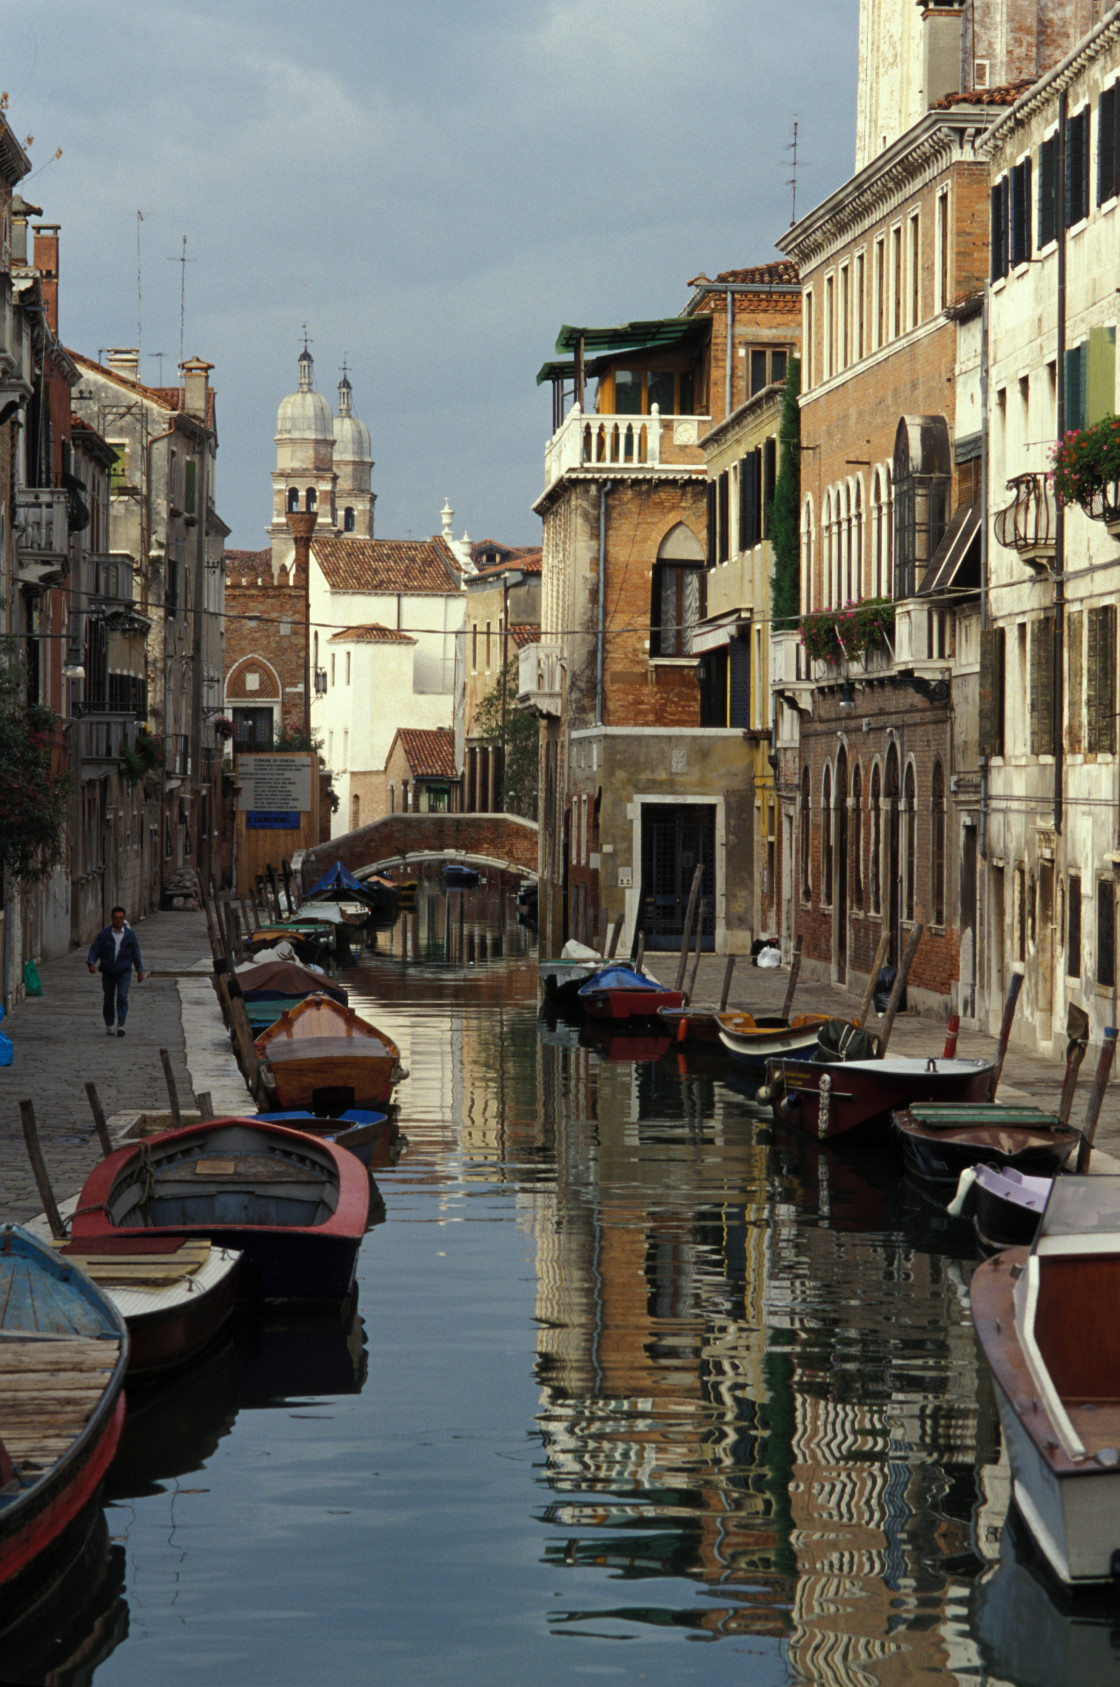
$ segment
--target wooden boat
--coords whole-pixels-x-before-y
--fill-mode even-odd
[[[130,1337],[128,1377],[131,1384],[188,1362],[213,1341],[234,1309],[241,1254],[236,1250],[213,1246],[208,1238],[140,1236],[106,1237],[95,1241],[75,1240],[52,1244],[61,1256],[77,1265],[112,1301],[125,1320]]]
[[[322,994],[344,1006],[349,1003],[347,991],[324,974],[294,962],[270,962],[239,967],[234,975],[243,999],[250,1024],[265,1027],[275,1022],[282,1012],[312,994]]]
[[[480,873],[477,869],[466,864],[457,862],[445,862],[442,867],[442,874],[446,888],[465,887],[476,886],[480,880]]]
[[[915,1102],[893,1113],[893,1127],[907,1172],[927,1182],[956,1187],[963,1169],[982,1163],[1050,1176],[1060,1170],[1081,1139],[1080,1131],[1062,1123],[1057,1115],[1033,1107],[981,1102],[973,1105]]]
[[[658,1017],[670,1036],[678,1042],[702,1043],[714,1050],[721,1049],[719,1015],[713,1010],[683,1006],[658,1010]]]
[[[342,1007],[323,995],[314,995],[287,1011],[254,1042],[267,1092],[276,1098],[275,1109],[303,1109],[335,1116],[350,1107],[377,1108],[389,1100],[393,1088],[405,1074],[396,1043],[348,1007]]]
[[[85,1547],[99,1514],[102,1488],[125,1420],[123,1386],[128,1354],[128,1335],[118,1309],[81,1271],[16,1225],[0,1226],[0,1634],[64,1575]]]
[[[338,860],[304,893],[300,908],[312,913],[322,904],[335,904],[344,907],[359,905],[363,912],[359,924],[363,925],[370,919],[377,923],[395,917],[399,902],[399,888],[393,881],[375,872],[370,872],[361,877],[356,876]]]
[[[578,990],[578,999],[582,1010],[594,1019],[616,1021],[656,1018],[660,1009],[680,1008],[684,1002],[683,993],[663,986],[649,975],[622,964],[611,964],[595,972]]]
[[[73,1239],[87,1243],[117,1236],[202,1236],[244,1254],[240,1288],[263,1299],[334,1304],[345,1297],[353,1281],[358,1247],[366,1226],[370,1201],[369,1175],[348,1151],[273,1123],[224,1117],[128,1143],[99,1162],[82,1189],[72,1223]]]
[[[1120,1176],[1057,1177],[1033,1245],[1009,1249],[980,1264],[971,1278],[970,1297],[976,1337],[992,1372],[1017,1507],[1044,1558],[1062,1584],[1113,1582],[1120,1571],[1120,1327],[1115,1312],[1120,1293]]]
[[[820,1029],[830,1018],[829,1014],[813,1013],[794,1014],[789,1019],[778,1016],[755,1016],[745,1012],[726,1012],[716,1016],[718,1040],[731,1054],[736,1061],[763,1070],[767,1061],[785,1056],[807,1056],[816,1046]]]
[[[267,950],[284,943],[289,944],[298,961],[322,965],[336,950],[334,928],[325,922],[314,925],[304,921],[303,924],[287,924],[263,926],[249,934],[245,940],[245,955],[256,960]]]
[[[768,1064],[767,1098],[777,1122],[810,1131],[822,1140],[835,1138],[869,1122],[887,1120],[892,1112],[916,1102],[978,1102],[988,1093],[993,1065],[991,1061],[890,1056],[882,1058],[833,1062],[782,1058]]]
[[[391,1113],[356,1108],[347,1110],[336,1117],[322,1117],[306,1110],[294,1110],[264,1113],[258,1113],[256,1117],[266,1122],[277,1123],[336,1144],[352,1153],[368,1168],[375,1164],[387,1164],[391,1158],[392,1145],[399,1135],[395,1108]]]

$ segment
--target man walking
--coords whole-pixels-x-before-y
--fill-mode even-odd
[[[88,964],[91,975],[101,970],[103,994],[103,1015],[107,1035],[113,1035],[116,1019],[116,1036],[125,1036],[125,1021],[128,1009],[128,995],[132,970],[135,966],[138,981],[143,982],[144,972],[138,941],[131,927],[126,924],[124,907],[116,906],[111,910],[111,925],[102,930],[92,944],[88,956]]]

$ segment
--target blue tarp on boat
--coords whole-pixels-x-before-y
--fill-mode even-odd
[[[336,861],[327,871],[318,882],[303,894],[303,903],[316,898],[324,899],[336,899],[342,891],[352,897],[357,896],[364,900],[370,900],[371,896],[369,888],[353,875],[340,861]]]
[[[608,990],[623,990],[632,991],[649,990],[660,991],[665,987],[648,976],[622,964],[606,967],[592,975],[579,991],[581,996]]]

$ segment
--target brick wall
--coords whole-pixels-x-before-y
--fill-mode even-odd
[[[266,559],[260,572],[255,565],[228,564],[225,594],[226,632],[224,653],[226,682],[239,663],[253,655],[268,663],[278,674],[282,687],[282,727],[297,732],[304,730],[304,703],[303,696],[306,614],[303,588],[286,584],[286,571],[280,570],[280,582],[273,583],[270,564]],[[245,703],[268,701],[262,694],[245,692]]]
[[[538,826],[510,815],[396,814],[336,838],[304,856],[303,885],[310,885],[337,859],[352,871],[367,865],[399,856],[448,853],[461,857],[480,856],[508,863],[513,869],[534,875],[537,870]]]

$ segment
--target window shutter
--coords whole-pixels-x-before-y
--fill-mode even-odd
[[[748,498],[749,476],[749,456],[744,456],[739,463],[738,508],[738,549],[741,551],[749,548],[748,533]]]
[[[1085,427],[1086,391],[1087,343],[1067,349],[1065,356],[1065,382],[1063,427],[1066,432],[1079,430]]]
[[[1117,613],[1115,605],[1106,605],[1101,608],[1102,621],[1101,640],[1102,682],[1100,687],[1101,727],[1101,750],[1106,753],[1114,753],[1116,745],[1116,721]]]
[[[1039,153],[1038,192],[1038,240],[1041,247],[1056,238],[1055,166],[1056,160],[1056,137],[1052,136],[1042,142]]]
[[[1093,425],[1115,412],[1116,330],[1114,326],[1098,326],[1090,329],[1086,351],[1084,412],[1086,425]]]
[[[714,566],[716,559],[716,482],[709,480],[707,487],[707,562],[709,567]]]
[[[1022,261],[1029,261],[1033,251],[1032,236],[1032,212],[1033,204],[1032,181],[1032,161],[1029,154],[1019,167],[1022,181],[1021,201],[1022,205]]]
[[[1008,269],[1008,229],[1009,183],[1005,175],[991,189],[991,259],[990,274],[993,281],[1006,276]]]
[[[725,563],[729,558],[729,476],[726,471],[720,474],[718,482],[718,560]]]
[[[983,630],[980,635],[979,706],[979,752],[987,756],[997,753],[994,746],[994,713],[995,643],[997,630],[989,627]]]
[[[1083,611],[1069,613],[1067,624],[1068,675],[1067,680],[1067,707],[1068,713],[1067,742],[1071,753],[1079,753],[1084,749],[1083,640]]]
[[[757,453],[750,453],[744,459],[741,467],[743,516],[741,542],[742,549],[751,549],[757,542],[757,490],[755,457]]]
[[[1066,190],[1065,223],[1068,227],[1082,220],[1088,214],[1088,156],[1089,136],[1088,107],[1067,120],[1065,184]]]
[[[1049,616],[1031,623],[1029,664],[1030,672],[1030,748],[1032,755],[1048,755],[1054,753],[1054,624]]]
[[[1118,141],[1120,137],[1120,84],[1114,83],[1101,92],[1098,109],[1097,202],[1099,207],[1118,194]]]

